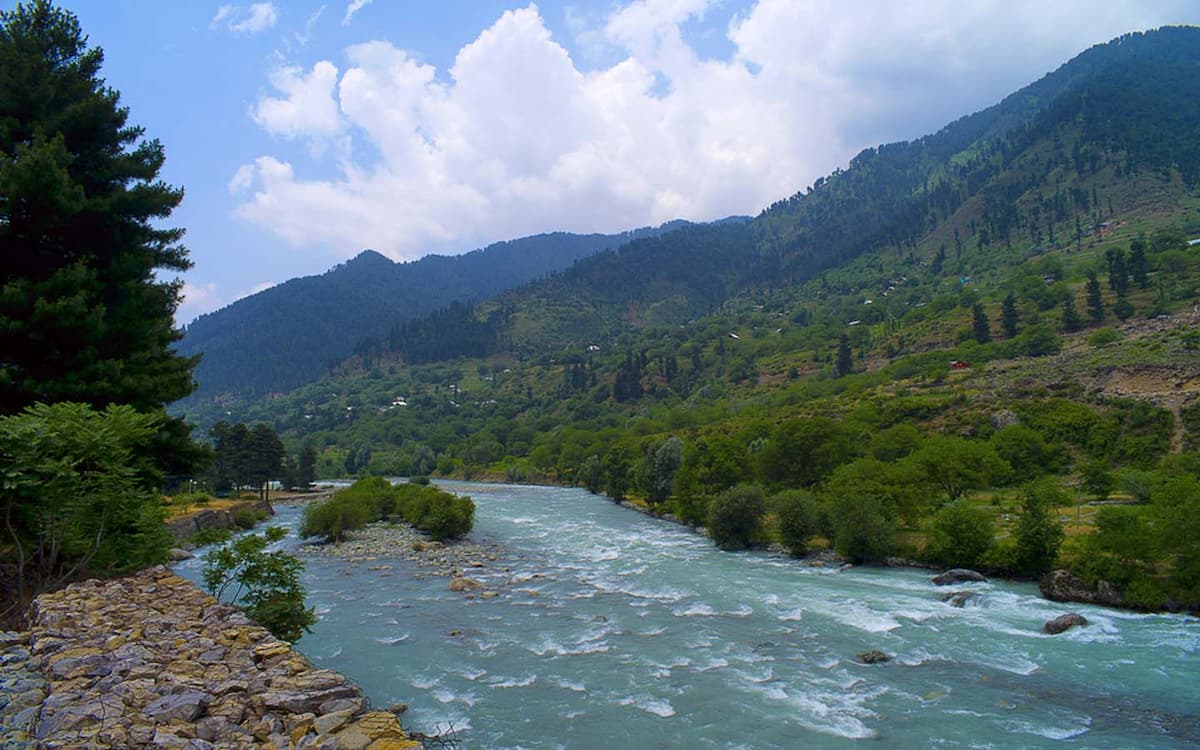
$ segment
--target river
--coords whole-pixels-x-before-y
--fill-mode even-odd
[[[413,577],[424,570],[402,559],[355,563],[310,557],[304,580],[321,620],[297,645],[315,664],[340,671],[359,683],[377,706],[406,702],[405,725],[428,733],[453,727],[464,748],[720,748],[962,747],[1182,748],[1200,746],[1200,621],[1180,616],[1146,615],[1041,600],[1034,585],[999,582],[952,587],[981,593],[961,610],[941,602],[927,570],[815,568],[771,553],[724,553],[686,529],[633,512],[577,489],[443,482],[442,487],[473,496],[478,507],[474,538],[502,546],[501,559],[468,572],[500,595],[485,599],[448,591],[445,577]],[[1052,637],[1040,635],[1042,622],[1068,611],[1084,613],[1091,625]],[[285,545],[294,545],[299,509],[282,507],[274,523],[294,529]],[[873,648],[894,656],[888,664],[862,665],[854,657]],[[198,579],[198,560],[176,566],[182,575]]]

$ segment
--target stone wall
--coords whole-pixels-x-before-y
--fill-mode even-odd
[[[264,513],[268,516],[274,516],[274,510],[269,501],[252,500],[224,509],[204,509],[167,521],[166,526],[180,543],[185,543],[197,532],[206,529],[232,529],[236,527],[234,516],[237,511],[246,510],[257,513]]]
[[[0,679],[9,689],[0,708],[0,739],[6,747],[94,747],[207,749],[212,748],[319,748],[323,750],[392,750],[422,747],[404,733],[395,714],[371,710],[360,689],[336,671],[316,669],[302,656],[229,605],[222,604],[161,566],[121,580],[83,582],[36,599],[30,633],[0,639]]]

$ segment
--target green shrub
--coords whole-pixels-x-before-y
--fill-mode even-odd
[[[263,534],[250,534],[213,549],[204,558],[203,578],[206,589],[217,598],[236,603],[252,618],[282,640],[293,642],[299,639],[316,620],[313,610],[305,607],[305,592],[299,578],[304,564],[295,556],[279,551],[267,552],[267,545],[283,538],[285,533],[280,527],[271,527]]]
[[[1089,345],[1095,348],[1102,348],[1112,344],[1120,340],[1120,336],[1117,331],[1110,327],[1103,327],[1098,329],[1088,336],[1087,341]]]
[[[815,498],[811,493],[800,490],[790,490],[779,493],[772,498],[772,505],[779,520],[781,541],[793,556],[802,556],[807,552],[809,540],[821,532],[820,510]]]
[[[833,523],[835,548],[839,553],[858,563],[881,561],[892,554],[895,548],[895,535],[896,527],[895,512],[892,501],[884,494],[861,486],[833,499],[830,511]]]
[[[259,520],[256,513],[250,509],[243,508],[234,511],[233,516],[233,521],[237,527],[244,530],[248,530],[254,527]]]
[[[216,528],[204,528],[199,530],[189,537],[188,542],[192,547],[202,547],[214,544],[220,544],[229,540],[232,535],[232,531],[228,529]]]
[[[729,550],[746,548],[760,534],[765,507],[765,496],[762,489],[755,485],[742,484],[724,491],[714,497],[709,506],[707,517],[707,527],[710,535],[716,545],[722,549]]]
[[[932,518],[927,551],[928,557],[949,567],[976,567],[993,542],[995,534],[992,518],[987,512],[964,501],[959,500],[943,508]]]
[[[370,477],[359,480],[349,487],[334,494],[328,501],[306,507],[300,529],[301,538],[319,537],[328,542],[342,541],[349,532],[362,528],[368,523],[396,517],[438,540],[460,537],[469,532],[473,526],[475,506],[470,498],[457,496],[433,486],[410,483],[393,486],[384,478]]]

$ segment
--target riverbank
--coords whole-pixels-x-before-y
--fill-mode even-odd
[[[326,544],[307,544],[296,549],[302,557],[319,557],[358,563],[362,562],[385,563],[391,560],[405,560],[414,562],[424,570],[413,575],[418,579],[434,576],[456,576],[466,570],[486,568],[500,558],[503,549],[498,544],[484,544],[462,539],[446,542],[430,541],[426,535],[406,524],[383,522],[376,522],[356,531],[350,532],[344,541]],[[375,568],[382,573],[390,574],[390,568],[380,565]]]
[[[394,712],[372,711],[362,691],[336,671],[314,668],[307,659],[231,606],[220,603],[162,566],[123,579],[81,582],[35,600],[30,631],[0,639],[0,681],[5,699],[0,706],[0,740],[6,748],[120,747],[125,748],[288,748],[397,750],[422,746],[407,736]]]

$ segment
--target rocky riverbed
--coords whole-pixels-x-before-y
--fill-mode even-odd
[[[459,540],[444,542],[431,541],[422,533],[405,524],[379,522],[350,533],[347,539],[338,543],[305,545],[299,548],[300,555],[334,558],[357,563],[376,563],[371,567],[385,576],[393,571],[392,562],[400,560],[415,562],[419,568],[414,577],[446,576],[456,577],[467,570],[494,567],[501,558],[502,548],[496,544]]]
[[[229,605],[222,604],[161,566],[121,580],[83,582],[35,600],[32,629],[26,634],[5,634],[0,645],[0,744],[6,748],[62,748],[93,747],[206,749],[211,748],[319,748],[323,750],[393,750],[422,747],[405,734],[394,712],[372,711],[361,690],[336,671],[316,669],[302,656]]]

